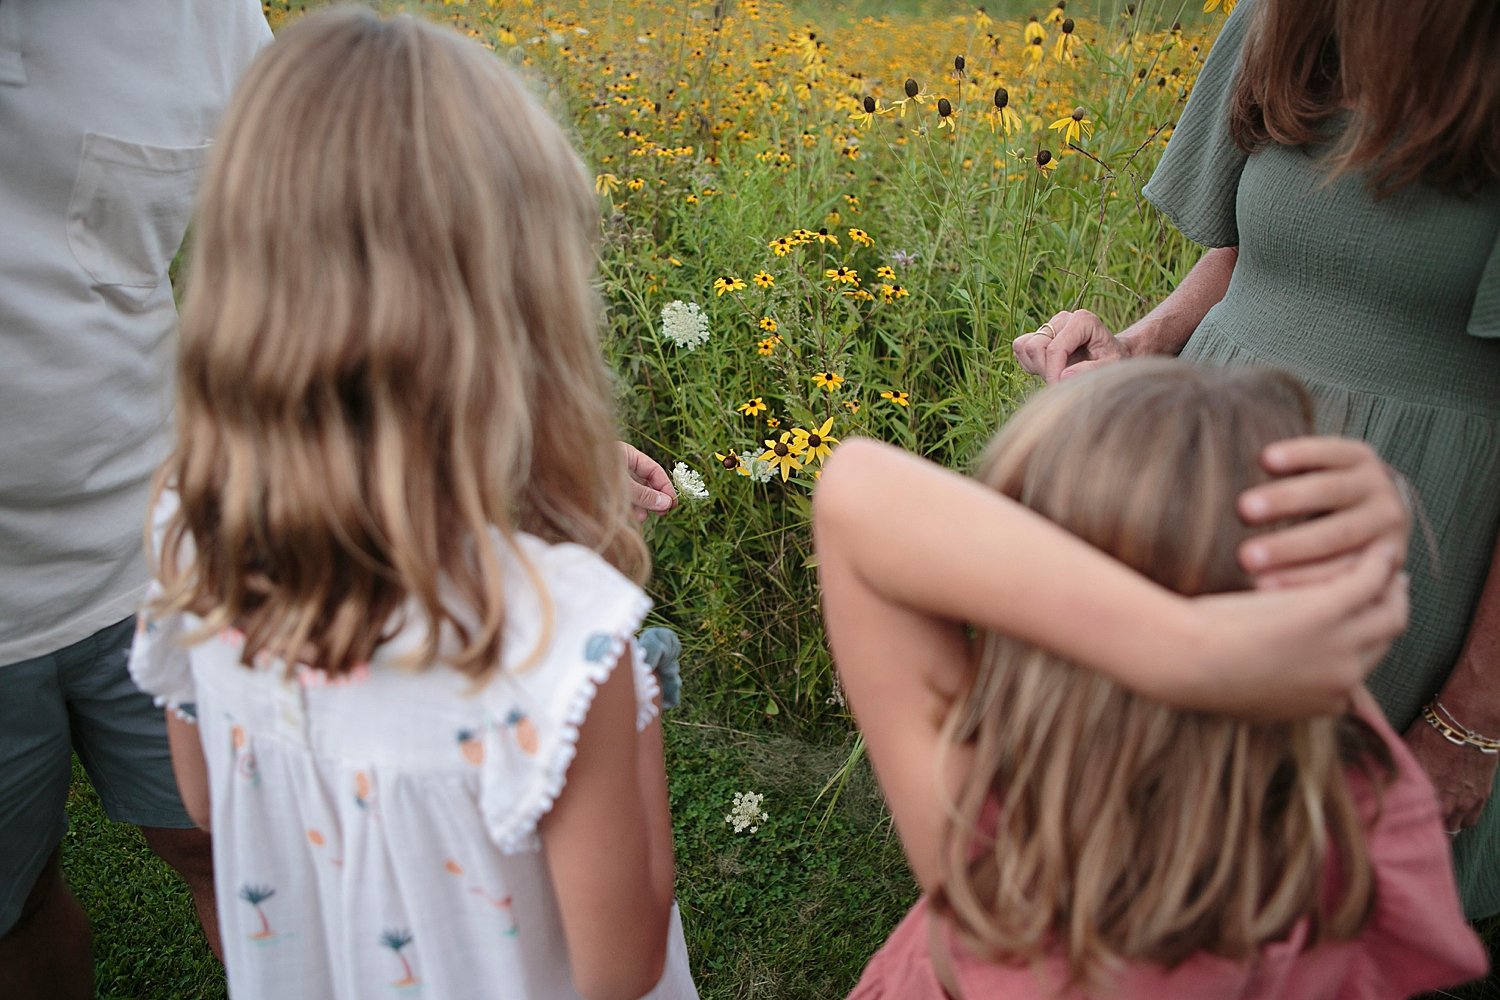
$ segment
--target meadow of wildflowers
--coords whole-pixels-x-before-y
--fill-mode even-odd
[[[740,726],[844,726],[816,611],[815,573],[809,562],[808,496],[832,447],[852,434],[879,437],[963,467],[1027,387],[1009,351],[1010,340],[1064,308],[1087,306],[1117,324],[1144,310],[1193,261],[1194,251],[1139,197],[1228,3],[1055,3],[919,15],[860,17],[760,0],[606,3],[488,0],[426,4],[427,14],[453,24],[529,75],[572,130],[595,175],[601,214],[601,284],[626,436],[707,495],[652,528],[658,616],[684,636],[690,699],[709,700],[718,719]]]

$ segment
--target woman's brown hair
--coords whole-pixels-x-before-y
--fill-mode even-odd
[[[411,18],[344,10],[313,14],[287,29],[249,70],[229,108],[206,175],[194,234],[177,374],[177,440],[156,485],[181,497],[163,536],[158,572],[166,590],[153,613],[190,612],[204,617],[202,634],[229,625],[245,631],[244,662],[265,651],[341,673],[364,661],[407,613],[427,621],[426,661],[442,658],[479,679],[498,666],[504,625],[506,549],[520,559],[517,531],[588,546],[640,581],[648,559],[629,509],[626,474],[615,436],[609,381],[595,337],[599,306],[591,285],[598,209],[586,171],[561,131],[502,62],[473,41]]]
[[[1261,0],[1246,46],[1231,109],[1231,135],[1248,152],[1272,143],[1297,146],[1324,140],[1330,119],[1345,108],[1351,112],[1341,141],[1331,156],[1335,172],[1363,172],[1375,194],[1384,196],[1421,180],[1450,192],[1469,193],[1500,178],[1500,5],[1492,0]]]
[[[1177,709],[1136,694],[1096,673],[1003,634],[978,636],[976,680],[946,718],[947,744],[969,746],[975,763],[961,786],[945,841],[943,880],[934,902],[974,953],[1013,965],[1061,956],[1071,983],[1097,984],[1122,962],[1142,962],[1174,967],[1199,951],[1243,961],[1308,918],[1312,940],[1351,938],[1368,918],[1374,887],[1361,816],[1346,784],[1346,768],[1372,761],[1391,763],[1371,730],[1350,715],[1270,725]],[[1199,369],[1168,359],[1123,362],[1047,389],[1009,420],[983,459],[978,478],[1161,584],[1187,596],[1251,587],[1235,553],[1249,532],[1235,513],[1238,493],[1265,479],[1257,457],[1267,443],[1309,432],[1313,419],[1308,395],[1291,376],[1264,370]],[[1331,893],[1325,875],[1334,856],[1339,877]]]

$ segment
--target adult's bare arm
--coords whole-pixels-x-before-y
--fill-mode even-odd
[[[1149,355],[1178,355],[1209,310],[1225,296],[1238,257],[1238,247],[1208,250],[1172,292],[1152,310],[1116,336],[1094,313],[1084,309],[1058,312],[1040,331],[1019,336],[1012,345],[1021,367],[1052,382],[1122,358]]]
[[[1500,737],[1500,538],[1497,544],[1486,581],[1460,657],[1438,695],[1438,702],[1461,724],[1487,737]],[[1435,785],[1449,832],[1475,825],[1492,791],[1500,756],[1483,754],[1477,748],[1451,744],[1420,717],[1406,732],[1405,739]]]

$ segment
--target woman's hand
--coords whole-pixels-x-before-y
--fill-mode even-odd
[[[677,496],[669,475],[662,466],[628,443],[619,442],[631,480],[631,498],[637,519],[643,522],[650,513],[663,514],[673,508],[677,502]]]
[[[1130,355],[1128,343],[1117,338],[1096,315],[1089,311],[1079,310],[1058,312],[1037,331],[1019,336],[1013,343],[1014,354],[1023,369],[1052,383],[1065,376],[1071,376],[1108,362],[1120,360]]]
[[[1295,525],[1252,538],[1240,546],[1240,562],[1262,588],[1286,587],[1322,580],[1352,565],[1362,552],[1380,542],[1394,547],[1399,566],[1404,562],[1410,530],[1410,514],[1393,473],[1367,443],[1339,437],[1305,437],[1271,444],[1261,455],[1265,469],[1281,478],[1246,491],[1239,500],[1239,512],[1248,525],[1265,525],[1288,519],[1310,518]]]
[[[1406,731],[1404,738],[1409,748],[1432,782],[1437,793],[1446,831],[1453,835],[1476,824],[1492,790],[1500,755],[1486,755],[1475,748],[1452,744],[1420,717]]]

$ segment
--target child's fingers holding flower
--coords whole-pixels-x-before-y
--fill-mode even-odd
[[[677,503],[677,494],[670,477],[661,465],[628,443],[620,441],[631,480],[631,500],[638,520],[644,520],[649,513],[662,514],[672,509]]]

